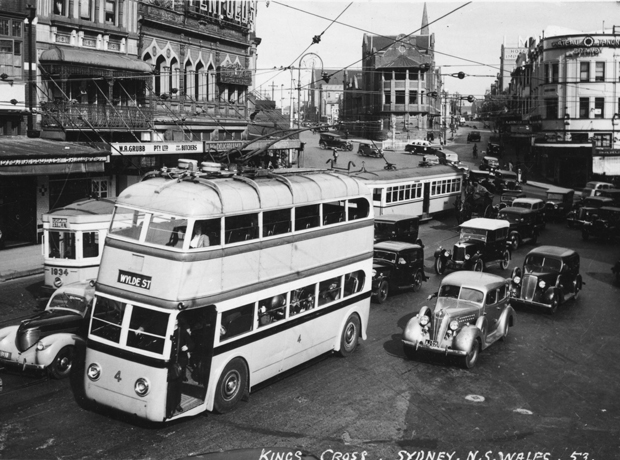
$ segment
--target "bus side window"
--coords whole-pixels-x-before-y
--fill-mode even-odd
[[[315,305],[315,286],[314,284],[307,286],[302,288],[291,291],[290,298],[290,317],[306,311],[313,309]]]
[[[361,270],[345,275],[344,293],[344,297],[346,297],[361,291],[364,285],[365,273]]]
[[[323,225],[329,225],[340,222],[344,222],[346,208],[346,204],[343,200],[338,202],[326,203],[323,204]]]
[[[222,312],[221,319],[220,340],[227,340],[238,335],[251,331],[253,329],[254,303],[248,304],[228,311]]]
[[[227,244],[255,239],[258,237],[258,214],[248,214],[226,217],[225,217],[224,221],[226,241]]]
[[[265,237],[282,234],[290,233],[291,229],[291,208],[283,209],[263,212],[263,231],[262,236]]]
[[[258,326],[261,327],[284,319],[286,315],[286,294],[281,294],[258,301]]]
[[[315,205],[311,205],[296,207],[295,210],[295,230],[297,231],[311,228],[318,227],[320,222],[320,213],[319,206],[321,206],[317,204]]]
[[[319,306],[329,303],[340,298],[341,277],[336,277],[328,280],[324,281],[319,284]]]
[[[370,205],[366,198],[358,198],[356,199],[352,199],[347,202],[348,213],[347,213],[349,221],[363,218],[369,216]]]

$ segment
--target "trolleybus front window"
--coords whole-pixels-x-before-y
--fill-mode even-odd
[[[127,346],[159,354],[163,353],[166,333],[170,314],[137,306],[133,306],[127,340]]]
[[[111,235],[115,235],[136,240],[140,238],[141,231],[146,215],[146,213],[142,211],[132,210],[118,206],[115,210],[112,220],[109,233]]]
[[[120,340],[122,322],[126,304],[104,297],[97,296],[93,313],[90,334],[96,336],[118,343]]]

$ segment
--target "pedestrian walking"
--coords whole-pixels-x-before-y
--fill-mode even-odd
[[[337,163],[338,157],[338,152],[336,148],[334,148],[333,151],[333,163]]]

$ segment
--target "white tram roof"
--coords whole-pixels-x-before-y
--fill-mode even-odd
[[[53,209],[42,215],[42,222],[49,222],[54,218],[66,218],[68,222],[73,223],[100,222],[109,222],[114,209],[115,201],[110,199],[86,199],[77,201],[63,207]]]
[[[463,171],[455,167],[448,165],[436,165],[430,168],[428,167],[406,168],[395,170],[378,170],[370,172],[360,172],[353,175],[353,177],[360,179],[370,186],[381,185],[393,185],[411,181],[418,182],[423,180],[437,178],[444,176],[463,176]]]
[[[187,217],[197,217],[254,211],[300,205],[319,201],[340,200],[355,196],[369,196],[370,192],[363,182],[343,174],[330,172],[323,170],[286,170],[282,169],[251,178],[246,176],[214,177],[203,177],[178,181],[176,178],[153,177],[131,186],[124,190],[117,198],[117,205]]]
[[[460,226],[462,228],[475,228],[483,230],[496,230],[509,227],[510,223],[508,221],[500,219],[478,218],[474,218],[462,223]]]

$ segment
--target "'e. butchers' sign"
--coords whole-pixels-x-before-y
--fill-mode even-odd
[[[151,285],[151,281],[152,277],[140,275],[120,270],[119,269],[118,282],[120,283],[140,288],[149,290]]]

